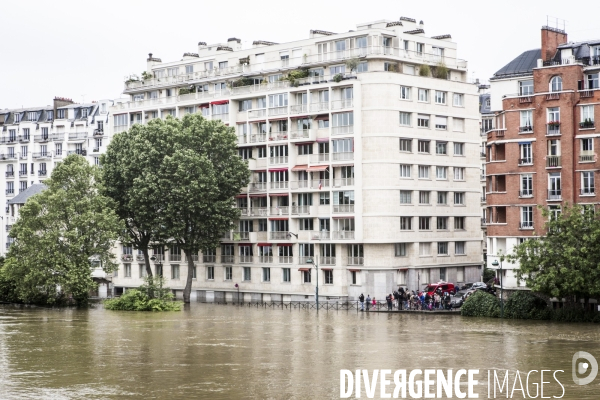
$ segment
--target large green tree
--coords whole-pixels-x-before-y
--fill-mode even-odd
[[[542,214],[547,222],[541,235],[516,246],[512,254],[508,255],[507,259],[512,262],[518,262],[517,279],[524,280],[529,288],[536,292],[540,292],[549,296],[571,300],[582,297],[587,302],[590,297],[600,296],[600,220],[592,208],[585,208],[566,205],[559,216],[555,217],[548,209],[542,209]]]
[[[182,119],[168,119],[164,123],[173,127],[169,131],[173,133],[173,153],[165,158],[158,173],[150,179],[149,186],[157,186],[163,189],[163,204],[160,221],[166,236],[178,244],[187,257],[188,269],[183,297],[185,303],[190,301],[194,262],[192,256],[201,250],[217,247],[222,233],[231,230],[234,221],[239,218],[239,212],[234,206],[235,196],[240,193],[242,187],[247,185],[250,173],[246,163],[238,156],[237,139],[233,128],[228,127],[219,121],[210,121],[198,114],[187,115]]]
[[[90,257],[100,258],[102,267],[108,273],[116,267],[113,258],[112,249],[122,227],[111,200],[99,193],[99,174],[98,167],[92,166],[81,156],[71,155],[55,167],[51,177],[45,182],[47,189],[29,198],[19,212],[19,218],[9,233],[15,239],[8,252],[2,272],[4,279],[12,282],[14,291],[19,300],[27,302],[53,304],[70,295],[79,305],[87,302],[89,291],[94,288]]]

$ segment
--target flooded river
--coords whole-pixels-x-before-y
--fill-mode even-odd
[[[0,399],[100,399],[133,398],[158,399],[265,399],[315,399],[340,398],[340,369],[449,369],[480,369],[480,385],[475,389],[481,398],[487,398],[487,371],[493,369],[526,372],[533,370],[565,370],[558,375],[567,399],[600,399],[600,376],[588,386],[576,386],[571,376],[571,358],[576,351],[586,351],[600,359],[600,329],[597,325],[475,319],[441,315],[334,312],[262,309],[224,305],[193,304],[183,312],[167,313],[133,313],[106,311],[101,306],[88,310],[50,310],[0,306]],[[545,396],[561,396],[560,386],[547,386]],[[523,398],[520,391],[512,398]],[[532,396],[536,389],[530,384]],[[553,380],[551,374],[543,380]],[[377,388],[375,399],[381,396]]]

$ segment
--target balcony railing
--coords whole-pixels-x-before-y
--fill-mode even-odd
[[[561,193],[561,189],[549,189],[548,192],[548,200],[561,200],[562,198]]]
[[[249,213],[250,216],[267,216],[268,214],[268,209],[266,208],[250,208]]]
[[[354,186],[354,178],[352,177],[350,178],[335,178],[334,181],[334,187],[353,186]]]
[[[314,240],[330,240],[331,238],[331,233],[332,232],[323,230],[321,231],[311,231],[311,239]]]
[[[28,174],[28,171],[19,171],[19,175],[20,177],[25,176],[29,175]]]
[[[560,135],[560,125],[547,125],[547,136],[553,136]]]
[[[276,141],[287,140],[289,132],[287,131],[273,131],[275,132],[270,132],[269,137],[269,141]]]
[[[308,260],[313,260],[314,258],[314,256],[300,256],[299,259],[298,264],[301,265],[306,265]]]
[[[279,263],[282,264],[289,264],[293,263],[293,256],[279,256]]]
[[[534,229],[533,222],[534,221],[528,221],[524,222],[520,222],[519,224],[519,228],[522,229]]]
[[[354,133],[353,127],[354,129],[354,125],[346,125],[342,126],[336,126],[332,127],[332,135],[352,134],[353,133]]]
[[[202,262],[205,263],[215,263],[216,261],[216,255],[203,255],[202,258]]]
[[[287,232],[289,231],[273,231],[271,232],[270,233],[270,240],[289,240],[291,235]]]
[[[220,114],[212,114],[211,120],[220,120],[226,122],[229,120],[229,114],[227,113],[224,113]]]
[[[38,176],[46,176],[47,174],[47,170],[38,170]]]
[[[580,130],[581,129],[591,129],[595,128],[595,122],[590,120],[582,122],[579,123]]]
[[[14,189],[6,189],[5,192],[6,195],[13,195],[14,193]]]
[[[268,115],[271,116],[284,115],[288,113],[288,107],[286,106],[282,106],[280,107],[272,107],[268,109]]]
[[[14,171],[6,171],[5,173],[5,177],[14,177]]]
[[[334,203],[333,208],[333,212],[336,213],[353,213],[354,211],[354,204],[341,204],[335,205]]]
[[[352,108],[353,106],[353,99],[344,99],[342,100],[338,100],[332,101],[332,109],[335,110],[348,108]]]
[[[335,161],[342,161],[353,160],[354,158],[354,153],[352,152],[335,152],[333,153],[332,154],[332,160]]]
[[[273,256],[259,256],[259,263],[273,263]]]
[[[355,239],[355,231],[332,231],[332,239],[335,240],[351,240]]]
[[[329,155],[329,153],[320,153],[318,154],[314,154],[310,155],[310,161],[311,163],[328,162],[330,158]]]
[[[310,206],[306,205],[301,205],[299,206],[292,206],[291,209],[291,214],[294,215],[306,215],[310,214]]]
[[[304,129],[300,130],[295,130],[291,131],[290,135],[290,139],[298,139],[309,138],[310,136],[311,130],[309,129]]]
[[[174,262],[180,262],[182,257],[181,258],[181,254],[169,254],[169,261]]]
[[[71,140],[82,140],[87,138],[88,137],[88,133],[86,132],[76,132],[72,133],[69,133],[68,135],[68,139]]]
[[[518,162],[519,165],[532,165],[533,163],[533,162],[532,158],[520,158]]]
[[[31,154],[33,159],[50,158],[51,157],[51,153],[49,152],[36,152]]]
[[[289,215],[289,206],[274,206],[276,207],[271,207],[270,211],[270,215],[274,216],[281,215]]]
[[[63,134],[65,133],[55,133],[50,136],[52,141],[60,141],[64,140],[65,135]]]
[[[585,153],[587,152],[582,152],[579,156],[579,162],[594,162],[595,157],[593,152]]]
[[[28,135],[22,136],[24,135],[20,135],[19,137],[18,135],[18,139],[20,143],[26,143],[30,142],[30,136]]]
[[[533,196],[533,190],[526,190],[524,191],[519,191],[519,197],[524,198],[534,197]]]
[[[251,182],[249,185],[249,190],[251,193],[254,192],[262,192],[267,190],[267,182]]]
[[[242,263],[252,263],[253,261],[253,256],[251,255],[240,255],[239,258],[239,262]]]
[[[17,159],[17,155],[15,154],[1,154],[0,157],[1,160],[15,160]]]
[[[190,257],[192,258],[192,262],[197,262],[199,261],[199,257],[198,254],[194,254]],[[186,255],[185,261],[188,262],[188,259]]]
[[[548,155],[546,161],[546,167],[551,168],[556,167],[560,167],[561,165],[561,156]]]
[[[595,195],[595,187],[591,186],[593,187],[584,187],[580,189],[580,195]]]
[[[221,255],[221,263],[226,264],[230,264],[234,263],[235,256],[233,255]]]
[[[250,232],[246,231],[234,231],[233,234],[233,239],[236,240],[249,240],[250,236]]]
[[[348,265],[364,265],[364,257],[348,257]]]
[[[528,133],[533,132],[533,127],[530,125],[525,125],[527,126],[523,126],[519,127],[519,133]]]
[[[34,142],[43,143],[43,142],[47,142],[50,140],[49,135],[35,135],[34,138]]]
[[[297,105],[294,105],[290,107],[290,113],[292,114],[307,113],[309,108],[308,104],[301,104]]]
[[[263,143],[267,141],[267,135],[263,133],[263,134],[241,135],[238,136],[238,143],[240,144],[257,143]]]
[[[329,104],[326,102],[320,102],[316,103],[311,103],[309,107],[311,112],[317,112],[324,111],[328,111],[329,108]]]
[[[332,257],[322,256],[319,259],[320,265],[335,265],[336,263],[336,257]]]
[[[287,181],[274,181],[270,182],[270,188],[273,189],[287,189],[289,186],[289,182]]]
[[[287,164],[288,162],[288,156],[277,156],[275,157],[270,157],[269,159],[269,163],[270,165],[283,164]]]

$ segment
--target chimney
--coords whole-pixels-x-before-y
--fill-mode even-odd
[[[152,68],[156,63],[160,63],[162,62],[160,58],[155,58],[152,53],[149,53],[148,55],[147,62],[147,66],[146,70],[149,74],[150,73],[152,72]]]
[[[555,28],[547,26],[543,26],[541,30],[541,59],[545,61],[549,61],[553,58],[557,51],[558,46],[562,44],[567,43],[567,34],[565,31]]]
[[[56,112],[57,108],[66,106],[74,103],[72,99],[61,97],[57,97],[55,96],[53,100],[53,109],[56,116]]]

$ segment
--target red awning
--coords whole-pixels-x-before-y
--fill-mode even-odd
[[[250,194],[249,197],[254,198],[262,197],[266,197],[268,195],[265,193],[261,194]]]
[[[335,215],[331,217],[334,219],[354,219],[354,216],[343,216]]]
[[[400,268],[399,267],[398,272],[403,272],[408,271],[408,268]]]
[[[292,119],[304,119],[309,118],[309,115],[307,114],[303,115],[297,115],[289,117]]]
[[[320,165],[316,166],[311,166],[306,170],[309,171],[323,171],[327,170],[329,166],[327,165]]]
[[[294,144],[297,146],[304,145],[311,145],[315,142],[295,142]]]
[[[305,272],[310,271],[310,268],[299,268],[298,271]]]
[[[332,268],[327,267],[325,268],[321,267],[320,269],[324,271],[331,271],[334,269]]]
[[[350,166],[354,166],[354,162],[344,162],[346,163],[334,164],[331,166],[335,167]]]
[[[209,104],[215,105],[228,104],[229,102],[229,100],[222,100],[218,101],[214,101]]]
[[[287,193],[269,193],[269,196],[276,197],[286,197],[290,195]]]
[[[292,168],[293,173],[295,171],[306,171],[308,169],[308,165],[297,165]]]
[[[324,143],[329,142],[330,138],[316,138],[316,142],[319,143]]]
[[[276,243],[275,245],[282,247],[288,247],[292,246],[292,243]]]
[[[290,218],[286,217],[271,217],[267,219],[271,220],[287,220]]]
[[[265,172],[268,170],[264,169],[255,169],[257,170],[252,170],[252,172]]]
[[[250,243],[238,243],[238,246],[252,246],[252,244]]]
[[[209,108],[209,104],[207,103],[199,105],[199,108]]]
[[[287,168],[275,168],[273,169],[269,169],[269,172],[279,172],[286,171],[289,169]]]
[[[329,120],[329,115],[327,114],[323,114],[319,115],[314,118],[316,121],[321,120]]]
[[[257,246],[262,247],[268,246],[272,246],[272,244],[270,243],[258,243]]]
[[[348,269],[349,272],[361,272],[361,269]]]
[[[287,116],[286,118],[269,118],[269,121],[276,121],[287,120]]]

